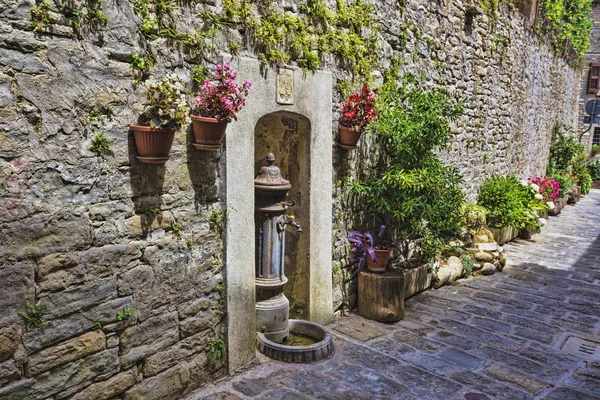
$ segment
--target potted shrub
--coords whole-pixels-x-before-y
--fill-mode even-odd
[[[245,105],[245,99],[251,86],[250,81],[244,81],[242,85],[237,85],[235,81],[237,73],[231,70],[230,62],[218,64],[212,79],[205,80],[193,104],[191,117],[193,125],[193,132],[195,141],[194,147],[199,150],[207,150],[214,151],[219,150],[229,122],[233,119],[237,121],[237,114]]]
[[[555,216],[559,214],[562,210],[566,206],[570,191],[573,186],[573,181],[569,174],[563,173],[555,173],[549,177],[556,181],[559,187],[559,192],[558,197],[555,202],[556,206],[554,210],[550,210],[549,214]]]
[[[360,94],[356,92],[349,96],[348,100],[343,104],[341,112],[341,118],[339,122],[339,143],[341,148],[346,149],[355,149],[358,141],[362,133],[369,123],[376,118],[376,113],[374,95],[367,85],[364,85]]]
[[[140,162],[149,163],[165,163],[169,158],[169,154],[174,138],[175,131],[188,122],[189,106],[183,90],[183,86],[175,74],[170,74],[158,81],[151,78],[145,82],[144,87],[147,98],[144,110],[139,119],[137,125],[130,125],[130,129],[133,133],[138,154],[137,158]]]

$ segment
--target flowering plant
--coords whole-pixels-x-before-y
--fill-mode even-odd
[[[183,92],[183,86],[179,79],[175,74],[171,73],[158,81],[152,78],[148,79],[145,83],[144,87],[147,97],[147,101],[141,118],[141,122],[154,128],[160,128],[177,129],[182,125],[188,123],[189,107],[185,94]]]
[[[539,193],[542,197],[543,202],[546,204],[552,203],[559,197],[560,187],[557,181],[553,179],[543,176],[545,177],[537,177],[533,179],[529,179],[531,183],[537,185],[539,188]]]
[[[218,63],[213,79],[206,79],[203,84],[194,102],[193,115],[216,118],[221,121],[225,121],[229,122],[233,119],[237,120],[236,114],[245,106],[245,99],[251,86],[251,82],[245,80],[241,86],[235,83],[237,73],[231,70],[230,62],[227,62],[222,65]]]
[[[349,96],[348,100],[342,107],[340,124],[345,127],[354,128],[361,133],[367,125],[376,118],[376,112],[373,92],[365,85],[362,89],[362,93],[360,94],[356,92]]]

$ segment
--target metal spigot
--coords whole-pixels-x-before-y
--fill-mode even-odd
[[[295,217],[293,216],[288,216],[286,221],[285,224],[292,226],[296,228],[298,233],[302,232],[302,229],[299,223],[295,222]]]

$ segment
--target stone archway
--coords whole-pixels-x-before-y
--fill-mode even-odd
[[[296,212],[303,212],[301,223],[306,226],[307,238],[298,243],[297,256],[303,253],[307,255],[305,263],[300,263],[298,281],[305,281],[300,291],[291,295],[303,299],[303,317],[318,323],[325,324],[333,320],[332,283],[332,223],[331,219],[332,201],[332,76],[327,72],[306,73],[296,68],[286,68],[278,71],[263,68],[257,60],[243,57],[231,60],[232,68],[237,71],[240,78],[250,80],[253,86],[245,108],[238,116],[238,121],[229,124],[224,148],[226,205],[232,209],[225,231],[225,284],[227,323],[227,340],[229,369],[232,373],[255,358],[256,325],[254,276],[255,270],[254,190],[253,183],[256,172],[255,156],[260,158],[255,152],[266,150],[266,141],[259,137],[261,132],[267,132],[265,138],[280,138],[276,147],[287,169],[284,173],[299,181],[297,187],[303,205]],[[291,142],[286,144],[286,128],[288,136],[305,148],[298,152],[308,159],[301,162],[305,171],[291,171],[293,154]]]

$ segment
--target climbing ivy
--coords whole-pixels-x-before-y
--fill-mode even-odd
[[[572,58],[576,61],[582,61],[590,45],[590,35],[593,24],[590,15],[592,11],[591,0],[566,0],[562,1],[550,0],[542,0],[541,4],[542,10],[546,17],[546,23],[542,25],[550,34],[549,36],[554,38],[554,42],[555,48],[561,55]]]

